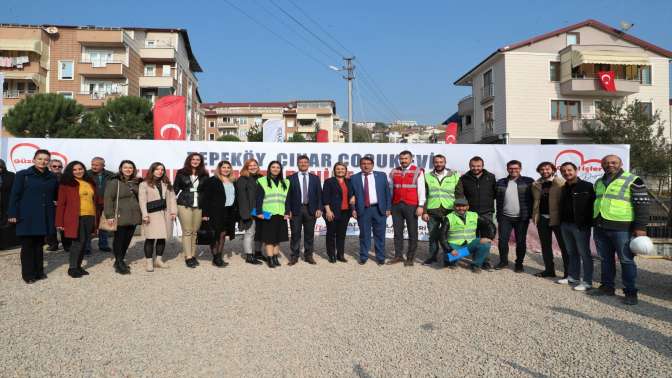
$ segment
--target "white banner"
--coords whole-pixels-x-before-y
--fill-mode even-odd
[[[50,139],[10,138],[1,145],[6,146],[0,153],[7,162],[8,169],[15,171],[30,167],[35,149],[42,148],[50,150],[53,158],[61,159],[66,164],[74,160],[80,160],[88,167],[93,156],[105,157],[107,169],[116,172],[120,161],[126,159],[134,161],[143,174],[153,161],[163,162],[172,177],[183,166],[186,156],[193,151],[203,153],[207,167],[212,171],[221,160],[227,160],[232,163],[236,175],[246,159],[255,157],[264,171],[271,161],[279,160],[285,169],[285,176],[297,171],[297,157],[305,153],[310,158],[311,170],[323,180],[330,177],[334,162],[345,162],[349,167],[350,174],[358,172],[359,159],[363,156],[371,156],[374,160],[376,170],[388,172],[398,165],[398,152],[409,149],[414,155],[414,164],[427,170],[432,169],[432,157],[437,154],[446,155],[448,168],[463,173],[467,170],[470,158],[477,155],[483,158],[486,169],[500,178],[506,176],[506,162],[515,159],[522,162],[522,174],[537,179],[536,166],[543,161],[549,161],[557,165],[570,161],[576,164],[583,179],[593,181],[602,174],[600,159],[606,154],[616,154],[622,158],[625,168],[629,168],[629,145],[528,145],[398,144],[294,143],[167,141],[137,140]],[[427,226],[420,220],[419,228],[420,240],[427,240]],[[358,234],[356,221],[352,220],[348,234]],[[316,227],[316,232],[322,233],[327,232],[321,219]],[[388,218],[387,237],[392,237],[392,219]]]
[[[270,119],[263,123],[262,129],[263,141],[265,143],[281,143],[285,140],[284,129],[284,119]]]

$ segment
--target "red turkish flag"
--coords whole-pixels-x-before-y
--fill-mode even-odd
[[[319,143],[328,143],[329,141],[329,135],[328,130],[327,130],[322,129],[318,131],[316,135],[316,141]]]
[[[448,144],[456,144],[457,136],[457,126],[458,126],[456,122],[451,122],[447,125],[445,135],[445,143]]]
[[[186,140],[186,128],[185,124],[186,112],[186,101],[184,96],[164,96],[157,100],[154,106],[153,114],[154,124],[154,140]]]
[[[600,81],[602,89],[603,89],[608,92],[614,92],[616,91],[615,80],[615,75],[614,71],[598,71],[598,77]]]

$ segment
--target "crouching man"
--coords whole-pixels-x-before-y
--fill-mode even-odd
[[[469,211],[469,205],[467,200],[463,198],[455,199],[454,206],[454,211],[448,214],[447,219],[442,229],[442,238],[439,240],[445,252],[450,253],[454,256],[458,256],[458,250],[463,247],[467,247],[472,257],[471,271],[475,273],[480,273],[484,262],[489,253],[495,233],[495,227],[491,219],[487,217],[480,216],[475,212]],[[477,234],[482,236],[477,239]]]

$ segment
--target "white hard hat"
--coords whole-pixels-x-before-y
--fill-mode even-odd
[[[648,236],[638,236],[630,241],[630,244],[629,244],[631,251],[637,254],[648,255],[654,255],[656,250],[652,241]]]

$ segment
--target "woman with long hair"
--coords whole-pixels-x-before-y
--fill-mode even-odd
[[[151,164],[143,181],[139,186],[139,203],[142,216],[142,230],[145,238],[144,249],[146,261],[146,271],[150,272],[154,271],[154,251],[156,254],[156,267],[163,268],[167,267],[162,258],[167,238],[171,237],[173,232],[173,222],[176,218],[177,210],[175,195],[164,165],[158,161]]]
[[[22,278],[27,284],[31,284],[39,280],[47,278],[43,265],[43,248],[46,236],[55,233],[54,224],[55,212],[54,201],[56,201],[58,184],[57,179],[54,174],[47,169],[47,165],[50,159],[50,152],[41,148],[35,152],[33,159],[33,166],[16,173],[11,189],[7,212],[8,223],[16,224],[16,235],[20,238],[21,244],[20,260]]]
[[[257,191],[258,185],[257,181],[261,176],[259,166],[256,159],[248,159],[244,163],[236,183],[236,195],[239,219],[239,230],[244,231],[243,242],[246,263],[257,265],[262,264],[263,256],[261,252],[262,243],[259,241],[255,241],[255,233],[256,229],[255,222],[255,217],[252,216],[252,212],[256,207]]]
[[[109,180],[106,185],[104,195],[104,208],[103,213],[109,224],[112,225],[116,218],[117,226],[116,231],[114,231],[113,248],[115,258],[114,267],[116,273],[123,274],[130,274],[130,267],[125,263],[124,259],[132,239],[135,232],[136,226],[142,223],[142,215],[139,203],[139,188],[140,180],[137,176],[137,169],[134,162],[129,160],[124,160],[120,163],[118,173]]]
[[[235,235],[235,224],[238,217],[236,205],[235,186],[235,179],[232,173],[233,169],[231,163],[227,161],[220,161],[214,175],[205,182],[203,192],[201,198],[203,202],[202,206],[203,220],[207,222],[209,227],[214,231],[215,237],[210,247],[213,255],[213,265],[220,267],[228,265],[222,258],[223,250],[225,241],[234,239]]]
[[[86,166],[81,161],[73,161],[67,165],[62,175],[58,191],[58,197],[56,213],[56,227],[64,233],[65,237],[72,240],[69,255],[69,264],[68,275],[73,278],[79,278],[90,273],[82,268],[82,263],[85,249],[97,227],[97,219],[96,204],[98,200],[96,193],[96,184],[92,177],[86,173]]]
[[[208,179],[209,175],[205,167],[204,157],[198,153],[190,153],[185,160],[183,168],[178,171],[174,181],[174,187],[173,189],[177,196],[177,209],[182,231],[182,244],[185,263],[188,267],[193,268],[199,265],[196,257],[196,244],[197,232],[201,226],[202,218],[202,202],[200,198],[205,181]]]
[[[283,178],[283,168],[279,161],[272,161],[269,165],[267,171],[267,176],[258,178],[257,182],[259,186],[257,193],[256,208],[257,226],[258,228],[255,235],[255,239],[265,244],[268,265],[271,269],[280,265],[278,258],[280,252],[279,243],[288,241],[288,230],[287,221],[289,218],[289,212],[286,208],[285,203],[290,184],[288,180]]]
[[[326,238],[326,247],[329,263],[335,263],[336,261],[347,262],[344,256],[345,239],[347,228],[352,212],[349,201],[353,194],[350,180],[346,178],[347,172],[347,167],[344,163],[338,162],[333,166],[333,176],[325,181],[322,195],[325,211],[323,215],[326,222],[327,229]]]

